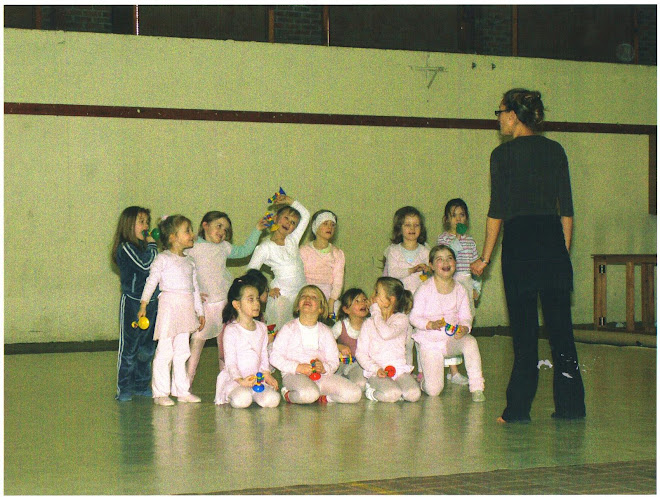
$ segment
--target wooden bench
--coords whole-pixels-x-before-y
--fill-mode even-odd
[[[655,331],[655,311],[654,268],[657,264],[657,254],[592,254],[594,262],[594,322],[596,329],[604,329],[607,324],[607,264],[626,265],[626,330],[632,333],[635,329],[634,267],[637,265],[641,266],[641,293],[642,325],[645,331],[650,332]]]

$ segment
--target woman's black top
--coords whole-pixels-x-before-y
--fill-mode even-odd
[[[518,216],[545,215],[573,216],[573,207],[568,162],[564,149],[559,143],[539,135],[529,135],[516,138],[499,146],[493,150],[490,160],[491,186],[491,198],[488,217],[496,219],[508,220]]]

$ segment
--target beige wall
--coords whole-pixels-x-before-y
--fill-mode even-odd
[[[413,204],[425,213],[431,241],[441,231],[441,210],[449,197],[464,197],[472,215],[471,233],[481,247],[489,196],[488,157],[500,141],[497,131],[485,131],[179,121],[6,115],[5,120],[5,343],[116,339],[120,279],[109,262],[109,249],[120,211],[133,203],[151,208],[153,216],[182,212],[197,224],[207,209],[228,211],[235,227],[235,242],[241,243],[267,207],[266,200],[280,185],[313,212],[321,207],[333,209],[340,217],[337,244],[347,253],[346,287],[358,285],[369,291],[380,272],[380,259],[390,237],[392,213],[402,205]],[[4,29],[5,101],[286,112],[491,119],[504,90],[521,85],[542,91],[549,121],[656,124],[656,68],[619,65],[437,53],[354,49]],[[592,321],[592,253],[656,252],[656,217],[647,214],[648,142],[645,136],[569,133],[547,133],[565,146],[570,161],[576,212],[572,257],[575,270],[574,321],[582,323]],[[475,324],[491,326],[507,324],[497,248]],[[625,320],[623,271],[611,270],[608,319]],[[431,85],[423,66],[444,66]],[[245,266],[231,269],[238,275]]]

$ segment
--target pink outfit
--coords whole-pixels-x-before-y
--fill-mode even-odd
[[[285,325],[278,333],[274,341],[270,361],[282,374],[282,382],[284,387],[288,392],[289,400],[294,403],[305,404],[315,402],[321,394],[327,397],[328,402],[355,403],[359,401],[362,395],[361,388],[344,377],[334,374],[339,366],[339,352],[331,330],[325,324],[318,322],[315,327],[307,327],[302,325],[298,319],[294,319]],[[319,359],[323,364],[325,371],[319,380],[314,381],[305,375],[295,372],[299,364],[309,363],[313,359]]]
[[[394,313],[387,321],[383,320],[378,304],[372,304],[370,309],[371,315],[363,324],[358,338],[356,354],[359,363],[364,370],[364,375],[367,379],[376,375],[378,370],[392,364],[396,369],[395,379],[402,374],[410,373],[414,367],[406,362],[406,342],[410,326],[408,318],[404,313]]]
[[[331,299],[338,300],[341,294],[344,278],[345,257],[343,251],[330,243],[328,252],[316,250],[311,242],[300,247],[300,255],[302,259],[307,283],[318,286],[324,294],[327,299]]]
[[[422,282],[421,276],[421,272],[409,274],[409,269],[419,264],[429,264],[429,249],[427,245],[419,244],[417,252],[412,262],[407,261],[401,244],[392,244],[384,252],[385,260],[385,264],[383,276],[390,276],[401,280],[405,289],[414,293]]]
[[[152,392],[154,397],[163,397],[172,394],[176,396],[187,396],[190,392],[190,383],[186,370],[186,362],[190,355],[189,334],[197,330],[199,326],[198,316],[203,316],[204,312],[197,283],[195,263],[189,256],[178,256],[167,249],[156,257],[150,268],[150,274],[146,281],[141,300],[148,302],[158,285],[161,291],[158,298],[158,314],[155,325],[154,340],[159,340],[153,362]]]
[[[206,324],[202,330],[194,333],[192,338],[205,340],[216,337],[221,333],[223,326],[221,315],[227,299],[227,293],[233,279],[226,267],[226,261],[232,250],[232,245],[226,241],[216,244],[205,240],[200,237],[194,247],[184,252],[193,259],[196,266],[197,276],[200,292],[209,295],[203,304],[206,316]]]
[[[297,318],[288,323],[278,332],[274,341],[270,359],[270,363],[283,374],[296,374],[296,369],[299,364],[308,363],[314,359],[320,359],[326,371],[324,375],[332,375],[337,369],[339,365],[339,354],[335,340],[329,327],[318,321],[318,337],[316,349],[311,344],[304,348],[302,334],[306,331]]]
[[[424,374],[423,389],[430,395],[438,395],[444,387],[444,356],[463,354],[468,375],[470,391],[484,390],[484,381],[481,368],[481,360],[476,339],[472,335],[468,334],[459,339],[449,335],[443,330],[426,330],[428,322],[444,318],[448,324],[467,326],[471,332],[472,316],[470,311],[469,298],[465,289],[460,283],[454,283],[454,287],[449,294],[440,294],[436,288],[435,279],[431,277],[421,285],[414,295],[414,302],[412,311],[410,315],[410,322],[415,328],[412,338],[419,346],[421,363]]]
[[[173,336],[180,333],[193,333],[199,326],[198,316],[204,315],[199,289],[197,283],[196,267],[192,259],[187,256],[179,256],[167,250],[157,255],[153,263],[142,294],[141,301],[149,301],[157,286],[160,287],[158,314],[155,327],[154,340]]]
[[[267,349],[267,329],[264,323],[255,320],[256,330],[248,330],[235,321],[228,324],[225,329],[223,339],[225,355],[225,367],[218,376],[216,384],[215,404],[224,404],[230,402],[230,396],[234,390],[240,386],[235,380],[239,378],[245,378],[260,372],[270,371]],[[278,401],[280,395],[276,392]]]

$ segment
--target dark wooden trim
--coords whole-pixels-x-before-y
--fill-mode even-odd
[[[268,6],[268,42],[273,43],[275,42],[275,31],[274,10],[274,6]]]
[[[134,35],[139,35],[139,6],[136,5],[132,7],[132,27],[131,27],[133,36]]]
[[[512,6],[512,56],[517,57],[518,55],[518,17],[519,15],[518,6]]]
[[[330,33],[329,20],[330,22],[329,15],[329,6],[325,5],[324,4],[322,12],[322,21],[323,25],[324,37],[326,42],[326,46],[330,46]]]
[[[34,23],[35,29],[39,30],[42,29],[43,17],[42,11],[42,7],[40,6],[35,6],[34,8],[33,6],[33,11]]]
[[[657,134],[649,134],[649,182],[648,186],[649,190],[649,214],[657,215]]]
[[[123,118],[215,121],[270,123],[314,124],[362,126],[405,127],[430,128],[498,130],[496,119],[473,119],[362,115],[273,112],[167,108],[56,104],[4,102],[4,115],[40,115],[82,117]],[[657,125],[643,125],[598,123],[547,122],[544,126],[545,131],[568,132],[599,133],[650,135],[657,133]]]

